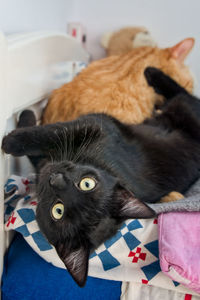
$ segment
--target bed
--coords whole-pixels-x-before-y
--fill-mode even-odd
[[[39,123],[41,113],[50,92],[71,78],[66,71],[66,67],[74,71],[74,62],[79,62],[77,72],[83,65],[89,63],[89,54],[72,38],[64,34],[55,32],[39,32],[18,35],[4,36],[1,32],[0,37],[0,83],[1,115],[0,122],[1,134],[0,138],[16,126],[16,122],[20,111],[28,107],[34,110]],[[147,285],[156,286],[165,291],[171,290],[173,294],[170,299],[175,299],[177,293],[181,293],[180,299],[184,299],[188,292],[184,287],[165,276],[160,270],[158,252],[157,219],[149,220],[128,220],[123,225],[120,231],[113,238],[102,245],[91,256],[89,275],[104,279],[108,289],[114,290],[115,299],[120,298],[121,281],[123,281],[122,295],[120,299],[140,299],[135,293],[135,298],[130,295],[131,288],[128,289],[129,282],[134,281],[135,289],[140,285],[140,293],[143,293],[143,289],[147,289]],[[0,252],[0,272],[2,276],[4,255],[13,237],[13,230],[5,231],[4,220],[4,185],[7,179],[13,174],[26,177],[33,169],[26,158],[19,158],[15,159],[1,153],[0,158]],[[23,265],[30,269],[28,262],[35,259],[42,265],[42,261],[33,253],[18,233],[14,238],[10,251],[6,256],[5,262],[10,280],[13,280],[13,272],[22,278],[26,273],[16,273],[19,268],[17,261],[23,260],[22,252],[27,262]],[[89,279],[93,287],[104,285],[100,279]],[[104,295],[102,291],[100,296],[96,295],[96,299],[112,299],[111,294]],[[20,232],[12,223],[12,219],[8,218],[7,223],[11,229]],[[59,262],[49,261],[57,267],[62,267]],[[43,258],[43,253],[30,245]],[[23,281],[16,281],[17,289]],[[16,264],[9,264],[9,257],[11,261],[16,260]],[[7,291],[12,287],[7,283]],[[63,270],[59,269],[58,273],[63,274]],[[16,256],[13,248],[18,250]],[[20,292],[19,297],[14,299],[22,299]],[[9,300],[4,293],[4,299]],[[34,274],[37,276],[37,267]],[[44,268],[38,265],[38,269]],[[79,299],[85,299],[81,295]],[[56,276],[58,275],[54,269]],[[107,280],[110,280],[108,285]]]

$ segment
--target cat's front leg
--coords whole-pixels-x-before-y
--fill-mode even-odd
[[[31,155],[32,156],[47,155],[57,147],[60,142],[60,138],[58,133],[61,129],[61,126],[54,124],[55,125],[37,126],[30,127],[24,128],[20,128],[13,131],[4,137],[2,141],[2,150],[6,153],[15,156]]]
[[[81,146],[84,142],[85,144],[90,143],[101,135],[102,117],[97,115],[88,115],[77,120],[70,122],[58,123],[39,126],[35,126],[16,129],[3,138],[2,145],[2,150],[6,153],[11,154],[14,156],[21,156],[25,155],[30,156],[46,156],[50,157],[57,153],[66,152],[67,146],[73,146],[76,139],[76,145]]]
[[[164,110],[166,107],[170,106],[173,101],[175,103],[176,109],[171,106],[170,110],[177,110],[177,114],[176,117],[182,114],[187,115],[185,119],[189,117],[191,120],[193,113],[193,120],[194,122],[194,117],[200,119],[200,100],[191,94],[190,94],[181,86],[177,83],[171,78],[160,70],[152,67],[145,68],[144,74],[149,85],[153,87],[156,92],[162,95],[167,99],[161,107],[160,105],[160,109]],[[188,113],[187,112],[188,109],[190,111],[190,118]],[[188,121],[189,123],[189,118]],[[198,126],[199,129],[199,125]]]

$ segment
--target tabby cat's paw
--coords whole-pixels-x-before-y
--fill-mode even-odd
[[[174,192],[172,192],[165,196],[160,199],[160,201],[161,203],[170,202],[176,201],[184,198],[184,197],[181,193],[173,191]]]

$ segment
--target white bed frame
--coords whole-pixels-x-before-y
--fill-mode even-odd
[[[6,133],[15,127],[17,116],[20,111],[28,107],[32,106],[37,112],[41,110],[43,101],[53,89],[57,88],[61,83],[55,79],[57,65],[67,61],[81,61],[88,63],[89,59],[89,55],[76,40],[69,36],[61,33],[51,32],[38,32],[18,35],[14,35],[6,37],[0,32],[0,143]],[[4,230],[4,193],[3,188],[7,177],[15,171],[15,160],[9,156],[0,152],[0,280],[2,275],[3,265],[3,259],[5,251],[9,244],[9,239]],[[24,166],[24,163],[19,166]]]

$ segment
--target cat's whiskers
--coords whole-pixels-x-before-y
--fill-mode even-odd
[[[74,142],[75,138],[75,127],[73,127],[72,134],[72,156],[70,158],[71,162],[73,160],[73,156],[75,152],[75,147],[73,146],[75,146]]]
[[[81,143],[82,147],[80,145],[79,149],[80,147],[79,154],[78,152],[75,158],[74,157],[74,162],[78,162],[77,161],[80,157],[84,151],[85,151],[92,141],[92,140],[94,136],[95,130],[95,125],[94,127],[87,139],[85,144],[83,143]],[[88,128],[86,124],[86,129],[84,138],[83,142],[84,141],[86,136],[87,136],[88,130]]]
[[[67,155],[68,149],[66,147],[66,143],[62,143],[62,146],[59,160],[61,161],[65,160],[65,159]],[[62,133],[62,137],[61,137],[63,140],[64,141],[68,139],[67,132],[67,128],[64,127],[60,133],[61,135]]]
[[[77,162],[77,161],[83,152],[85,148],[84,146],[86,145],[84,144],[86,139],[87,133],[87,128],[88,130],[87,126],[85,126],[85,130],[84,134],[85,134],[83,139],[80,145],[77,150],[76,154],[74,156],[73,161],[74,163]],[[77,130],[79,129],[78,126],[79,128],[79,123],[77,123]]]
[[[60,154],[60,158],[62,161],[62,142],[60,138],[58,133],[57,132],[56,130],[55,132],[55,133],[58,138],[59,143],[60,141],[60,146],[56,141],[55,139],[54,142],[57,147],[58,155],[58,158]]]
[[[52,165],[54,162],[54,160],[52,155],[50,151],[49,154],[51,161]]]
[[[69,130],[69,134],[67,140],[67,156],[68,160],[70,160],[71,152],[71,130]]]
[[[68,158],[68,143],[66,143],[64,144],[63,155],[65,159]],[[63,140],[66,141],[68,140],[68,136],[67,133],[68,131],[66,127],[65,126],[62,133],[63,135]]]

